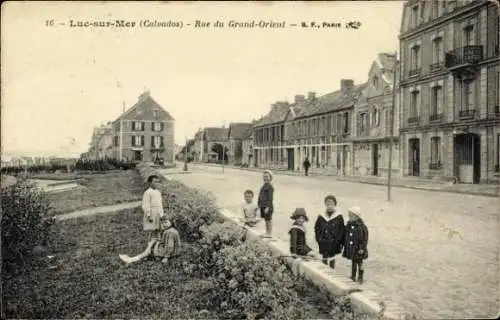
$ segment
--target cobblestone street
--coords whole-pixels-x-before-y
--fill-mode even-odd
[[[326,194],[335,194],[341,210],[347,220],[347,208],[356,205],[360,206],[366,223],[370,231],[369,258],[366,264],[366,282],[363,287],[373,290],[398,303],[409,311],[426,318],[482,318],[495,316],[499,309],[499,277],[498,258],[500,243],[498,235],[499,226],[498,213],[499,200],[496,198],[396,188],[392,190],[393,203],[386,203],[387,187],[381,186],[328,180],[323,178],[297,176],[275,175],[274,185],[276,190],[275,201],[274,235],[286,241],[291,213],[296,206],[305,207],[310,218],[308,229],[308,243],[316,248],[313,231],[313,227],[317,214],[323,210],[323,199]],[[261,173],[227,168],[223,174],[221,167],[194,165],[189,168],[190,174],[175,175],[171,178],[214,193],[220,206],[239,212],[245,188],[253,189],[257,196],[261,183]],[[349,276],[350,266],[345,259],[339,258],[337,271]]]

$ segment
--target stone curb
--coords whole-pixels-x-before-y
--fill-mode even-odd
[[[470,191],[454,189],[439,188],[433,188],[403,184],[393,184],[392,187],[398,188],[402,188],[427,191],[434,191],[450,193],[461,194],[473,195],[478,196],[493,197],[495,198],[500,197],[500,191],[496,194],[485,192]],[[330,174],[323,174],[323,176],[328,176],[333,177],[339,181],[374,185],[385,186],[388,184],[386,182],[370,181],[353,180],[340,177]],[[264,169],[243,168],[239,167],[225,166],[234,169],[255,172],[260,172],[266,170]],[[293,173],[286,170],[274,170],[273,173],[277,174],[281,174],[291,176],[300,176],[297,174]],[[197,165],[211,167],[221,166],[217,165],[205,163],[197,163]],[[320,173],[311,172],[309,176],[322,176]],[[441,183],[431,182],[429,183],[435,183],[438,185],[445,185],[444,183],[440,184]]]
[[[389,320],[398,320],[405,319],[406,314],[402,308],[394,302],[388,301],[373,291],[364,291],[349,278],[335,273],[331,268],[318,261],[306,261],[290,257],[289,248],[288,244],[282,240],[276,239],[269,241],[260,237],[256,230],[251,228],[247,228],[247,239],[249,239],[267,244],[274,256],[283,258],[295,274],[300,274],[310,281],[320,289],[325,288],[334,296],[348,296],[355,312],[362,313],[374,316],[379,316],[381,309],[381,302],[385,303],[385,310],[383,314],[383,318]],[[220,214],[226,219],[240,226],[243,226],[234,213],[226,209],[221,209]]]

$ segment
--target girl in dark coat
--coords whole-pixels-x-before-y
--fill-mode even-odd
[[[368,259],[367,243],[368,245],[368,230],[360,215],[360,207],[353,207],[348,210],[349,219],[346,227],[345,240],[345,244],[343,253],[343,257],[352,260],[351,275],[351,280],[356,281],[356,273],[359,271],[358,283],[362,284],[364,275],[363,260]]]
[[[291,217],[291,219],[295,220],[291,227],[289,231],[290,237],[290,251],[293,255],[306,256],[315,256],[311,248],[307,245],[306,236],[306,230],[303,224],[309,220],[307,216],[306,212],[304,208],[297,208]]]
[[[337,209],[336,207],[337,203],[336,198],[332,195],[328,195],[324,200],[326,208],[325,213],[320,214],[317,219],[315,225],[315,235],[319,248],[319,252],[323,257],[323,262],[333,268],[335,268],[335,263],[334,256],[341,253],[344,239],[345,226],[343,217]]]

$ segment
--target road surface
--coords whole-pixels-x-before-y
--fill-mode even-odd
[[[322,177],[291,176],[275,174],[273,182],[276,192],[275,198],[274,233],[279,239],[288,240],[288,228],[291,223],[289,218],[295,207],[305,207],[310,219],[307,238],[310,245],[317,249],[314,239],[313,226],[317,215],[324,210],[323,199],[329,193],[337,197],[341,211],[347,220],[347,209],[351,206],[360,206],[366,223],[370,231],[369,258],[365,264],[365,289],[372,290],[396,302],[409,311],[427,318],[482,318],[495,316],[499,309],[499,222],[498,217],[499,199],[495,198],[396,188],[392,190],[392,203],[386,203],[387,187],[329,180]],[[223,174],[221,167],[197,165],[189,167],[191,174],[173,175],[172,178],[184,182],[189,186],[211,191],[216,197],[219,205],[240,213],[244,189],[252,189],[257,195],[262,182],[261,173],[241,170],[226,167]],[[350,263],[341,257],[338,261],[338,272],[350,276]]]

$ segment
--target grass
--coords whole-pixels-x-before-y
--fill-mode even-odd
[[[125,171],[114,171],[106,173],[79,176],[79,183],[86,187],[77,191],[73,190],[62,191],[55,193],[46,194],[53,205],[54,210],[54,214],[61,214],[92,207],[102,206],[140,200],[144,191],[144,184],[139,174],[136,170],[127,170]],[[69,173],[64,179],[75,179]]]
[[[153,261],[146,261],[126,267],[118,258],[119,253],[133,255],[142,251],[147,243],[146,235],[142,232],[141,215],[139,209],[129,209],[115,214],[82,218],[58,223],[55,227],[49,246],[49,255],[55,255],[52,260],[45,259],[34,265],[28,266],[12,277],[3,280],[3,297],[5,318],[111,318],[216,319],[218,315],[205,307],[208,303],[204,292],[212,287],[208,278],[198,278],[183,271],[183,263],[190,261],[194,245],[183,244],[182,256],[166,265]],[[303,304],[312,318],[329,318],[327,311],[328,305],[321,306],[325,299],[318,291],[310,289],[298,293],[303,297]]]

